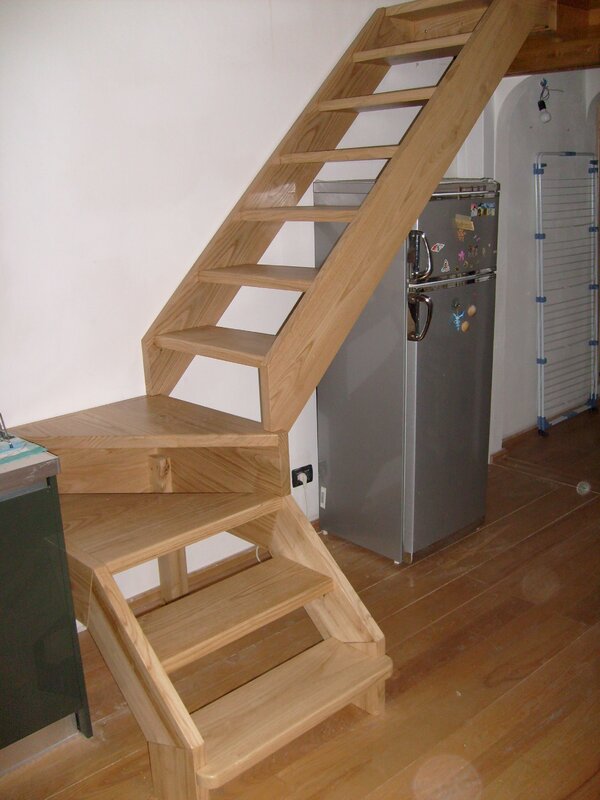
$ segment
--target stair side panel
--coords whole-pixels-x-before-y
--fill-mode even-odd
[[[184,450],[160,450],[162,454],[170,459],[172,474],[172,492],[251,492],[260,491],[280,495],[288,494],[290,490],[290,478],[287,434],[280,434],[278,447],[260,448],[192,448]]]
[[[280,555],[297,562],[322,574],[331,576],[334,582],[334,589],[326,596],[307,605],[306,609],[323,638],[334,637],[341,641],[357,645],[359,649],[374,655],[382,655],[385,651],[385,640],[383,634],[308,520],[291,497],[285,497],[280,511],[232,529],[232,533],[269,549],[273,555]]]
[[[184,705],[142,631],[140,626],[111,575],[104,567],[94,570],[88,617],[88,628],[128,703],[148,742],[200,752],[203,747],[203,740]]]

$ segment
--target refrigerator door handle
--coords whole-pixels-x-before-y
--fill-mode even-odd
[[[433,265],[431,252],[427,238],[424,232],[420,230],[414,229],[409,233],[409,240],[411,249],[414,253],[414,258],[413,273],[410,280],[419,281],[425,281],[431,274],[433,269]],[[422,271],[420,270],[421,256],[422,249],[425,250],[427,257],[427,267]]]
[[[433,311],[433,302],[430,297],[424,294],[410,293],[408,297],[409,306],[412,305],[411,314],[415,322],[415,330],[408,333],[407,337],[409,341],[418,342],[422,341],[425,337],[428,331],[431,322]],[[419,312],[419,304],[425,304],[427,311],[427,315],[422,329],[418,331]]]

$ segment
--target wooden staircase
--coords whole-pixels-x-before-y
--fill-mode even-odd
[[[553,27],[556,7],[550,0],[417,0],[375,12],[241,199],[143,338],[147,396],[20,427],[17,434],[41,443],[61,458],[60,490],[76,615],[90,630],[147,739],[156,795],[167,800],[198,800],[350,702],[373,714],[383,711],[385,679],[392,673],[382,634],[310,524],[290,497],[287,433],[432,192],[531,31]],[[192,668],[209,654],[304,606],[322,641],[201,708],[177,693],[173,677],[178,670]],[[167,397],[196,354],[257,367],[260,379],[262,424]],[[226,530],[270,552],[269,560],[191,593],[184,547]],[[384,159],[388,162],[361,208],[320,208],[297,205],[326,161]],[[320,270],[258,263],[283,223],[326,220],[348,223],[340,241]],[[221,327],[218,322],[242,285],[302,292],[301,298],[276,336]],[[422,107],[414,123],[398,145],[335,149],[358,113],[402,106]],[[157,558],[163,605],[137,618],[119,589],[114,574]],[[391,64],[442,56],[456,56],[438,85],[373,94]]]

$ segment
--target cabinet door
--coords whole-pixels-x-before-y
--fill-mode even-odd
[[[54,486],[51,482],[36,490],[0,502],[0,706],[0,747],[10,744],[80,709],[84,705],[81,669],[66,568],[60,515]]]

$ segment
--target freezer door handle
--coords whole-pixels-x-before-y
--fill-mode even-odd
[[[409,310],[415,323],[415,330],[408,333],[408,341],[419,342],[424,339],[428,331],[431,322],[433,311],[433,302],[429,296],[421,293],[410,293],[408,297]],[[427,312],[424,324],[419,331],[420,312],[419,312],[421,304],[424,304]]]
[[[412,255],[412,273],[411,280],[416,281],[424,281],[432,274],[433,265],[431,251],[425,234],[422,230],[413,229],[409,234],[409,251]],[[425,250],[427,258],[427,265],[422,272],[420,268],[422,250]]]

